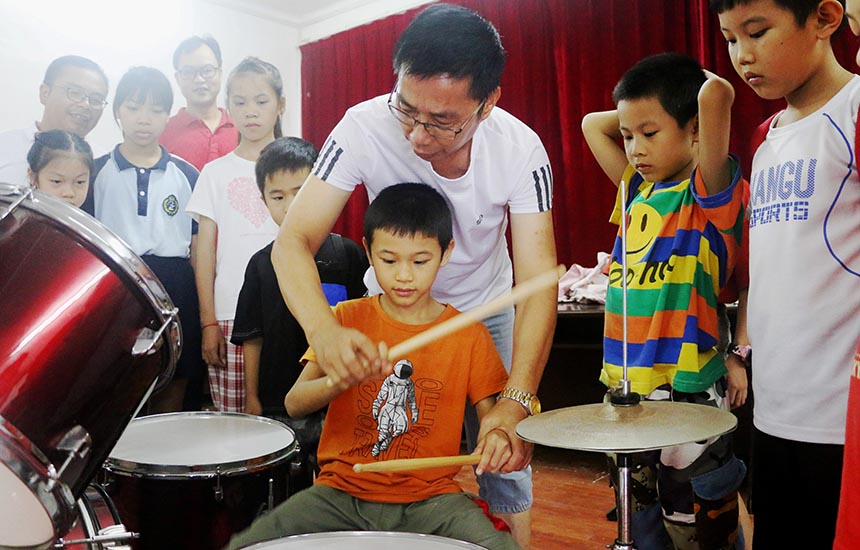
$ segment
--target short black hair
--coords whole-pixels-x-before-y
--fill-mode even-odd
[[[464,7],[442,3],[430,6],[417,15],[398,39],[393,52],[393,66],[396,74],[406,74],[424,78],[445,75],[455,78],[471,78],[470,94],[473,99],[484,102],[499,85],[505,64],[505,54],[499,34],[492,24],[475,12]]]
[[[213,53],[216,59],[219,68],[222,64],[222,56],[219,44],[215,38],[210,35],[204,35],[200,36],[196,35],[183,40],[176,48],[173,55],[173,65],[175,70],[179,70],[179,58],[183,55],[193,52],[202,46],[208,47]]]
[[[77,156],[83,160],[92,174],[94,170],[94,161],[91,147],[83,138],[72,132],[56,129],[36,133],[34,141],[27,155],[27,160],[30,170],[37,175],[50,161],[61,155],[72,156]]]
[[[66,69],[71,67],[89,70],[98,73],[104,81],[106,88],[108,85],[108,79],[103,69],[95,62],[87,58],[76,55],[66,55],[55,59],[51,62],[46,70],[43,80],[43,83],[50,86],[54,84],[58,76]]]
[[[311,170],[318,156],[318,151],[309,141],[296,137],[279,137],[263,148],[258,159],[255,164],[255,171],[256,181],[261,193],[264,193],[266,179],[273,174],[282,171],[297,172],[304,169]]]
[[[798,25],[803,26],[811,15],[816,13],[820,0],[773,0],[774,4],[792,13]],[[719,14],[732,9],[739,5],[745,5],[753,2],[755,0],[709,0],[710,8],[714,11]],[[845,4],[844,0],[839,0],[844,9]]]
[[[447,202],[438,191],[423,183],[401,183],[382,190],[367,208],[364,221],[364,238],[370,248],[375,230],[386,230],[398,236],[411,237],[418,235],[437,239],[443,252],[446,250],[453,238],[453,229],[452,214]]]
[[[671,52],[653,55],[642,59],[625,72],[614,89],[612,97],[616,104],[623,100],[633,100],[649,98],[657,98],[665,111],[677,121],[679,127],[683,128],[698,112],[698,92],[707,78],[699,62],[692,57],[678,53]]]
[[[149,97],[153,104],[163,107],[169,114],[173,104],[173,91],[169,80],[162,72],[154,68],[142,67],[133,67],[126,72],[118,83],[113,104],[114,119],[118,119],[118,112],[123,103],[129,99],[139,103],[145,102]]]

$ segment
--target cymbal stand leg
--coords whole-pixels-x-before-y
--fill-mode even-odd
[[[636,549],[631,533],[632,503],[632,495],[630,491],[630,485],[632,458],[629,454],[619,453],[616,457],[618,472],[618,537],[612,546],[612,550],[636,550]]]

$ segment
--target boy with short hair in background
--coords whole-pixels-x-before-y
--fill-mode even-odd
[[[274,418],[287,424],[295,431],[300,447],[301,471],[292,477],[291,492],[311,486],[316,468],[316,450],[325,414],[324,409],[301,419],[288,418],[284,406],[284,397],[296,381],[302,369],[299,361],[308,346],[303,330],[289,311],[281,296],[270,257],[272,248],[271,243],[253,255],[246,268],[244,282],[239,295],[231,342],[243,348],[244,358],[246,401],[244,412]],[[280,137],[263,149],[255,167],[256,180],[264,201],[275,223],[280,225],[295,196],[312,168],[318,153],[311,143],[296,137]],[[363,277],[368,265],[365,255],[356,242],[336,234],[330,234],[315,257],[324,292],[332,306],[343,300],[361,297],[365,292]]]

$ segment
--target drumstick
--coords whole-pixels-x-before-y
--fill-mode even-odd
[[[454,456],[390,460],[372,463],[354,464],[353,469],[356,473],[367,472],[395,472],[444,467],[470,465],[474,465],[480,462],[482,455],[456,455]]]
[[[511,291],[473,309],[459,314],[390,348],[387,358],[391,361],[404,356],[436,340],[466,327],[498,311],[522,301],[539,290],[558,284],[558,280],[567,271],[562,264],[513,287]],[[334,380],[329,376],[326,381],[326,387],[334,387]]]

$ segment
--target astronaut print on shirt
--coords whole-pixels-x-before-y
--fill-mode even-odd
[[[378,434],[378,440],[373,446],[371,454],[375,457],[387,449],[395,438],[400,436],[408,430],[410,423],[414,425],[418,420],[418,409],[415,396],[414,382],[410,379],[414,371],[412,363],[407,360],[400,360],[395,364],[393,373],[385,378],[372,405],[372,417],[377,420]]]
[[[436,424],[448,418],[448,414],[442,412],[439,405],[443,392],[443,382],[436,379],[416,376],[413,362],[407,359],[401,359],[395,364],[393,373],[383,379],[365,382],[358,389],[358,407],[361,412],[357,418],[353,434],[353,444],[348,447],[345,454],[371,457],[381,460],[412,458],[419,456],[422,440],[428,437]]]

